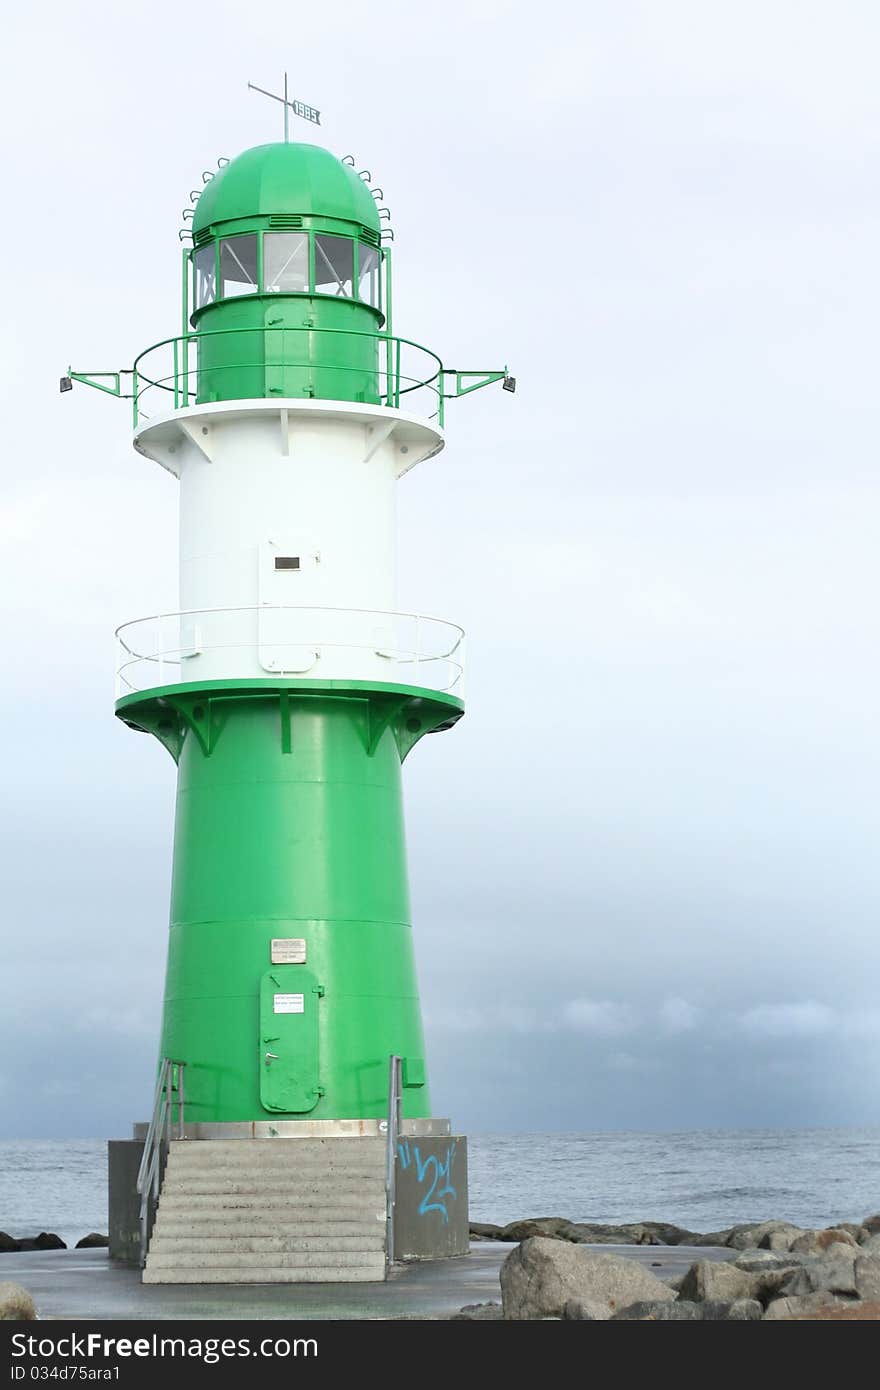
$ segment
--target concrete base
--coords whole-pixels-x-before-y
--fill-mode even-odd
[[[108,1194],[110,1258],[138,1267],[140,1263],[140,1198],[136,1191],[136,1182],[143,1151],[143,1140],[111,1140],[108,1144]]]
[[[384,1319],[447,1319],[465,1304],[500,1300],[499,1269],[514,1245],[483,1241],[474,1244],[468,1255],[456,1260],[426,1261],[394,1268],[388,1282],[369,1284],[250,1285],[246,1286],[142,1285],[139,1271],[113,1263],[105,1250],[51,1251],[0,1255],[1,1277],[19,1283],[33,1294],[41,1319],[162,1320],[194,1318],[199,1320]],[[683,1274],[695,1260],[731,1260],[738,1252],[716,1247],[602,1246],[593,1247],[597,1252],[635,1259],[663,1279]]]

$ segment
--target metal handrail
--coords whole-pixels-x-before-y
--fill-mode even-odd
[[[436,418],[442,428],[444,416],[444,365],[437,354],[417,342],[386,333],[323,327],[255,325],[224,329],[200,330],[159,341],[142,351],[133,362],[133,426],[138,427],[140,398],[150,389],[163,390],[174,396],[174,409],[188,405],[198,394],[188,386],[188,378],[193,375],[246,368],[283,368],[362,372],[371,368],[354,367],[346,363],[315,363],[311,348],[316,334],[331,334],[346,338],[363,338],[386,346],[386,366],[384,372],[376,363],[376,377],[385,376],[384,390],[379,393],[388,407],[399,408],[401,396],[425,388],[437,396]],[[309,349],[301,362],[285,355],[280,361],[223,363],[203,368],[189,366],[189,347],[205,340],[233,335],[266,336],[279,333],[287,335],[303,334]],[[401,373],[401,350],[405,346],[428,356],[436,366],[423,377],[411,377]],[[171,348],[173,356],[173,372],[158,377],[149,375],[141,365],[145,359],[163,348]]]
[[[396,1174],[397,1154],[402,1122],[402,1057],[392,1054],[389,1059],[388,1111],[386,1133],[386,1258],[388,1264],[393,1264],[395,1256]]]
[[[146,1259],[151,1211],[158,1201],[161,1177],[161,1156],[163,1144],[167,1145],[171,1140],[175,1069],[177,1069],[177,1138],[184,1138],[184,1115],[185,1111],[184,1078],[185,1063],[164,1057],[160,1065],[152,1113],[145,1140],[136,1182],[136,1190],[140,1198],[140,1262],[143,1267]]]
[[[415,667],[418,673],[445,664],[448,669],[434,677],[430,688],[443,692],[463,693],[465,631],[458,624],[431,615],[323,605],[263,605],[234,606],[227,608],[204,608],[158,613],[121,624],[114,633],[120,650],[116,670],[117,694],[144,688],[128,678],[126,672],[142,663],[159,666],[159,684],[163,683],[163,665],[180,666],[191,652],[185,645],[162,646],[162,624],[187,618],[218,617],[240,614],[288,613],[302,617],[311,614],[319,615],[313,626],[320,627],[320,615],[333,614],[345,617],[352,615],[414,625],[414,632],[394,634],[397,646],[373,635],[370,641],[330,640],[307,630],[292,633],[276,641],[223,641],[200,644],[199,653],[227,651],[248,652],[273,648],[314,647],[318,654],[323,651],[373,652],[386,657],[399,666]],[[154,649],[145,651],[146,639],[133,646],[137,629],[152,625],[157,632]],[[423,636],[423,629],[428,625],[443,630],[443,641],[437,641],[438,650],[431,650],[431,641]]]

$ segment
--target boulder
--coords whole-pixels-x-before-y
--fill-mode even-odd
[[[9,1320],[28,1321],[37,1319],[36,1309],[31,1295],[20,1285],[10,1282],[0,1282],[0,1320]]]
[[[503,1239],[502,1232],[502,1227],[491,1223],[479,1223],[471,1222],[469,1229],[471,1240],[498,1240]]]
[[[860,1245],[860,1254],[869,1256],[875,1259],[880,1259],[880,1234],[868,1236]]]
[[[856,1290],[860,1298],[867,1301],[875,1301],[880,1300],[880,1251],[877,1256],[859,1254],[855,1260],[854,1269],[854,1275]]]
[[[755,1248],[774,1250],[788,1250],[792,1242],[803,1233],[803,1229],[790,1223],[778,1220],[771,1220],[757,1223],[750,1223],[734,1226],[731,1230],[725,1243],[732,1248],[740,1250]]]
[[[766,1250],[748,1250],[737,1256],[732,1263],[734,1267],[749,1273],[766,1274],[770,1272],[787,1271],[797,1267],[803,1261],[803,1257],[789,1252],[777,1252]]]
[[[814,1316],[831,1307],[844,1305],[846,1300],[826,1292],[814,1292],[806,1295],[783,1297],[771,1302],[764,1315],[764,1320],[781,1320]]]
[[[572,1223],[565,1218],[554,1217],[524,1219],[510,1223],[501,1229],[498,1239],[513,1243],[518,1243],[533,1237],[542,1237],[567,1240],[571,1239]]]
[[[451,1320],[503,1320],[503,1310],[500,1303],[491,1302],[466,1305],[461,1308],[459,1312],[453,1315]]]
[[[81,1240],[76,1241],[75,1250],[104,1250],[110,1242],[110,1236],[103,1236],[96,1230],[90,1230],[88,1236],[83,1236]]]
[[[0,1253],[8,1253],[19,1252],[21,1248],[20,1242],[6,1233],[0,1230]]]
[[[792,1315],[794,1319],[827,1320],[873,1320],[880,1321],[880,1302],[843,1302],[830,1306],[826,1306],[816,1311]]]
[[[835,1244],[822,1255],[805,1259],[799,1267],[785,1275],[780,1287],[781,1295],[787,1297],[802,1297],[813,1293],[842,1295],[852,1297],[857,1295],[855,1272],[856,1249],[843,1245]]]
[[[562,1313],[562,1320],[608,1320],[608,1313],[604,1304],[591,1300],[569,1300],[564,1306]]]
[[[593,1252],[559,1239],[534,1237],[526,1240],[508,1255],[502,1266],[500,1275],[505,1320],[521,1320],[559,1317],[568,1302],[595,1303],[605,1308],[607,1318],[620,1309],[639,1301],[672,1301],[675,1296],[672,1290],[633,1260]]]
[[[75,1249],[104,1248],[109,1247],[109,1236],[94,1232],[91,1232],[76,1242]]]
[[[685,1302],[727,1302],[753,1298],[761,1276],[737,1268],[725,1262],[701,1260],[690,1266],[679,1289],[679,1298]]]
[[[857,1244],[855,1237],[849,1232],[840,1228],[829,1228],[819,1231],[808,1231],[793,1241],[789,1248],[791,1252],[810,1255],[823,1253],[833,1245],[840,1244],[853,1246]]]
[[[862,1229],[870,1235],[880,1234],[880,1213],[872,1216],[868,1217],[861,1223]]]
[[[742,1299],[730,1302],[643,1302],[635,1304],[613,1315],[613,1320],[760,1320],[763,1315],[762,1305],[754,1300]]]
[[[23,1251],[32,1251],[64,1249],[68,1248],[65,1242],[55,1233],[40,1232],[35,1238],[22,1238],[19,1243],[19,1248]]]

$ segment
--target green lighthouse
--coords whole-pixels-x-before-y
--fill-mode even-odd
[[[429,1138],[449,1132],[432,1115],[413,949],[402,808],[401,765],[424,735],[450,729],[463,714],[463,632],[445,619],[401,611],[395,589],[395,508],[398,479],[443,448],[446,400],[499,380],[512,390],[506,371],[453,372],[430,350],[392,334],[391,228],[368,172],[314,145],[288,142],[258,146],[217,168],[196,198],[183,258],[182,333],[139,354],[130,373],[68,375],[132,401],[135,449],[178,477],[180,492],[180,610],[126,622],[118,629],[117,715],[127,726],[158,738],[178,765],[169,945],[156,1112],[167,1132],[208,1143],[274,1137],[324,1143],[340,1136],[381,1140],[395,1108],[401,1131]]]

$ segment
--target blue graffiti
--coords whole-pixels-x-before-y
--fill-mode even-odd
[[[401,1167],[405,1172],[413,1163],[418,1184],[430,1183],[420,1203],[418,1211],[421,1216],[431,1211],[440,1211],[444,1223],[448,1223],[449,1217],[446,1205],[446,1198],[457,1199],[457,1193],[451,1182],[451,1171],[455,1148],[455,1141],[448,1144],[443,1162],[437,1155],[432,1154],[423,1159],[418,1145],[414,1144],[411,1149],[409,1139],[398,1142],[398,1151]]]

